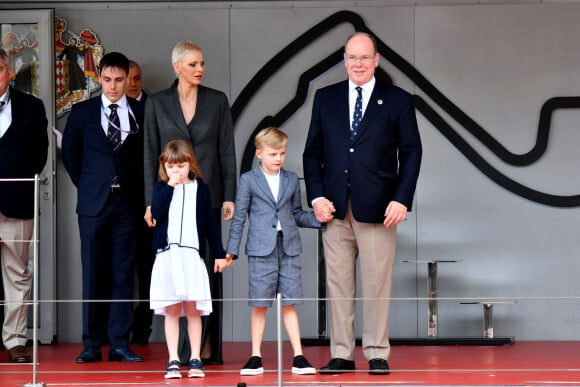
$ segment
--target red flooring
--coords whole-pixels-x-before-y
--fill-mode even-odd
[[[371,376],[366,372],[368,368],[359,346],[356,360],[357,372],[338,375],[294,375],[290,373],[291,352],[287,342],[283,348],[283,361],[282,385],[289,386],[442,386],[580,386],[580,342],[528,341],[506,346],[393,346],[389,362],[393,372],[387,376]],[[8,363],[0,363],[0,386],[18,386],[35,383],[39,385],[57,386],[236,386],[241,382],[249,386],[279,386],[276,343],[267,341],[263,347],[265,374],[260,376],[246,377],[239,376],[239,370],[249,356],[250,343],[224,343],[225,364],[221,366],[206,366],[206,378],[165,380],[163,376],[163,368],[167,359],[165,343],[156,343],[142,347],[134,347],[135,352],[145,357],[145,362],[132,364],[105,361],[91,364],[76,364],[74,360],[82,348],[80,344],[39,345],[37,378],[33,380],[32,365],[15,365]],[[312,364],[317,368],[328,362],[329,348],[325,346],[306,346],[303,351]],[[7,356],[6,351],[0,351],[0,361]]]

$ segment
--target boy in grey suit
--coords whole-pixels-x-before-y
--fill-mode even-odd
[[[241,371],[241,375],[258,375],[264,372],[261,359],[261,346],[266,319],[267,308],[272,306],[272,300],[278,291],[282,297],[282,312],[284,323],[294,354],[292,374],[313,374],[317,371],[302,354],[298,316],[294,305],[303,303],[302,296],[300,254],[302,250],[298,227],[322,228],[313,213],[302,210],[300,189],[297,174],[282,169],[285,160],[288,136],[279,129],[270,127],[262,130],[255,137],[256,156],[261,162],[250,171],[241,176],[236,199],[236,208],[232,222],[225,256],[229,261],[238,255],[245,219],[249,217],[249,226],[247,235],[246,250],[249,260],[249,304],[252,308],[251,325],[252,355]]]

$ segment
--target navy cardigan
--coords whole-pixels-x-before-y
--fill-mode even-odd
[[[225,253],[212,208],[211,198],[208,186],[204,183],[198,180],[197,199],[196,205],[197,211],[196,217],[199,246],[199,253],[201,257],[205,258],[206,254],[206,245],[205,241],[207,240],[216,258],[225,258]],[[156,227],[154,228],[153,243],[153,247],[154,251],[164,248],[168,245],[167,240],[168,216],[170,204],[174,189],[173,187],[163,182],[158,182],[154,188],[151,210],[153,216],[156,220]]]

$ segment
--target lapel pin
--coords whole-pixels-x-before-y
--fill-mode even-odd
[[[377,101],[378,105],[382,105],[383,104],[383,100],[381,99],[380,99]]]

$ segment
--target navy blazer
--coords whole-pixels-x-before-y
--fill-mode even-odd
[[[47,129],[48,123],[44,106],[40,99],[10,87],[10,94],[12,121],[6,132],[0,139],[0,179],[33,178],[35,174],[40,174],[46,163],[48,152],[48,138]],[[34,182],[0,182],[0,212],[8,217],[18,219],[31,219],[34,215]]]
[[[202,182],[198,180],[198,186],[196,200],[196,221],[198,234],[199,250],[200,257],[206,258],[206,238],[216,258],[225,258],[225,253],[222,243],[220,234],[216,224],[211,203],[211,199],[208,186]],[[163,182],[158,182],[154,187],[151,210],[153,216],[156,220],[156,227],[154,228],[153,243],[153,249],[156,251],[165,247],[168,245],[167,238],[168,220],[169,209],[174,189],[175,188]]]
[[[130,115],[131,132],[122,144],[120,151],[114,152],[101,123],[102,100],[100,95],[74,105],[68,118],[62,141],[62,157],[64,165],[78,191],[77,211],[78,215],[95,216],[100,212],[106,202],[111,190],[112,176],[117,176],[122,190],[136,214],[142,215],[144,203],[143,172],[143,121],[144,111],[143,104],[131,98],[127,98],[134,117]]]
[[[226,252],[238,256],[246,216],[249,222],[245,251],[248,256],[266,256],[271,254],[276,247],[277,225],[279,220],[283,233],[283,243],[285,254],[292,256],[299,255],[302,251],[301,242],[298,227],[322,228],[322,226],[316,219],[313,212],[303,211],[301,201],[301,196],[298,178],[295,173],[282,169],[280,171],[280,177],[278,197],[276,200],[258,163],[252,170],[245,173],[241,176],[236,199],[236,206],[234,216],[231,223]]]
[[[303,163],[308,202],[318,197],[324,197],[333,202],[336,210],[334,217],[344,220],[348,195],[350,194],[353,217],[359,222],[372,223],[383,223],[385,210],[390,201],[398,201],[411,210],[422,154],[422,149],[412,96],[400,88],[377,80],[355,139],[350,139],[349,94],[349,84],[347,80],[316,91],[309,131],[303,155]]]

